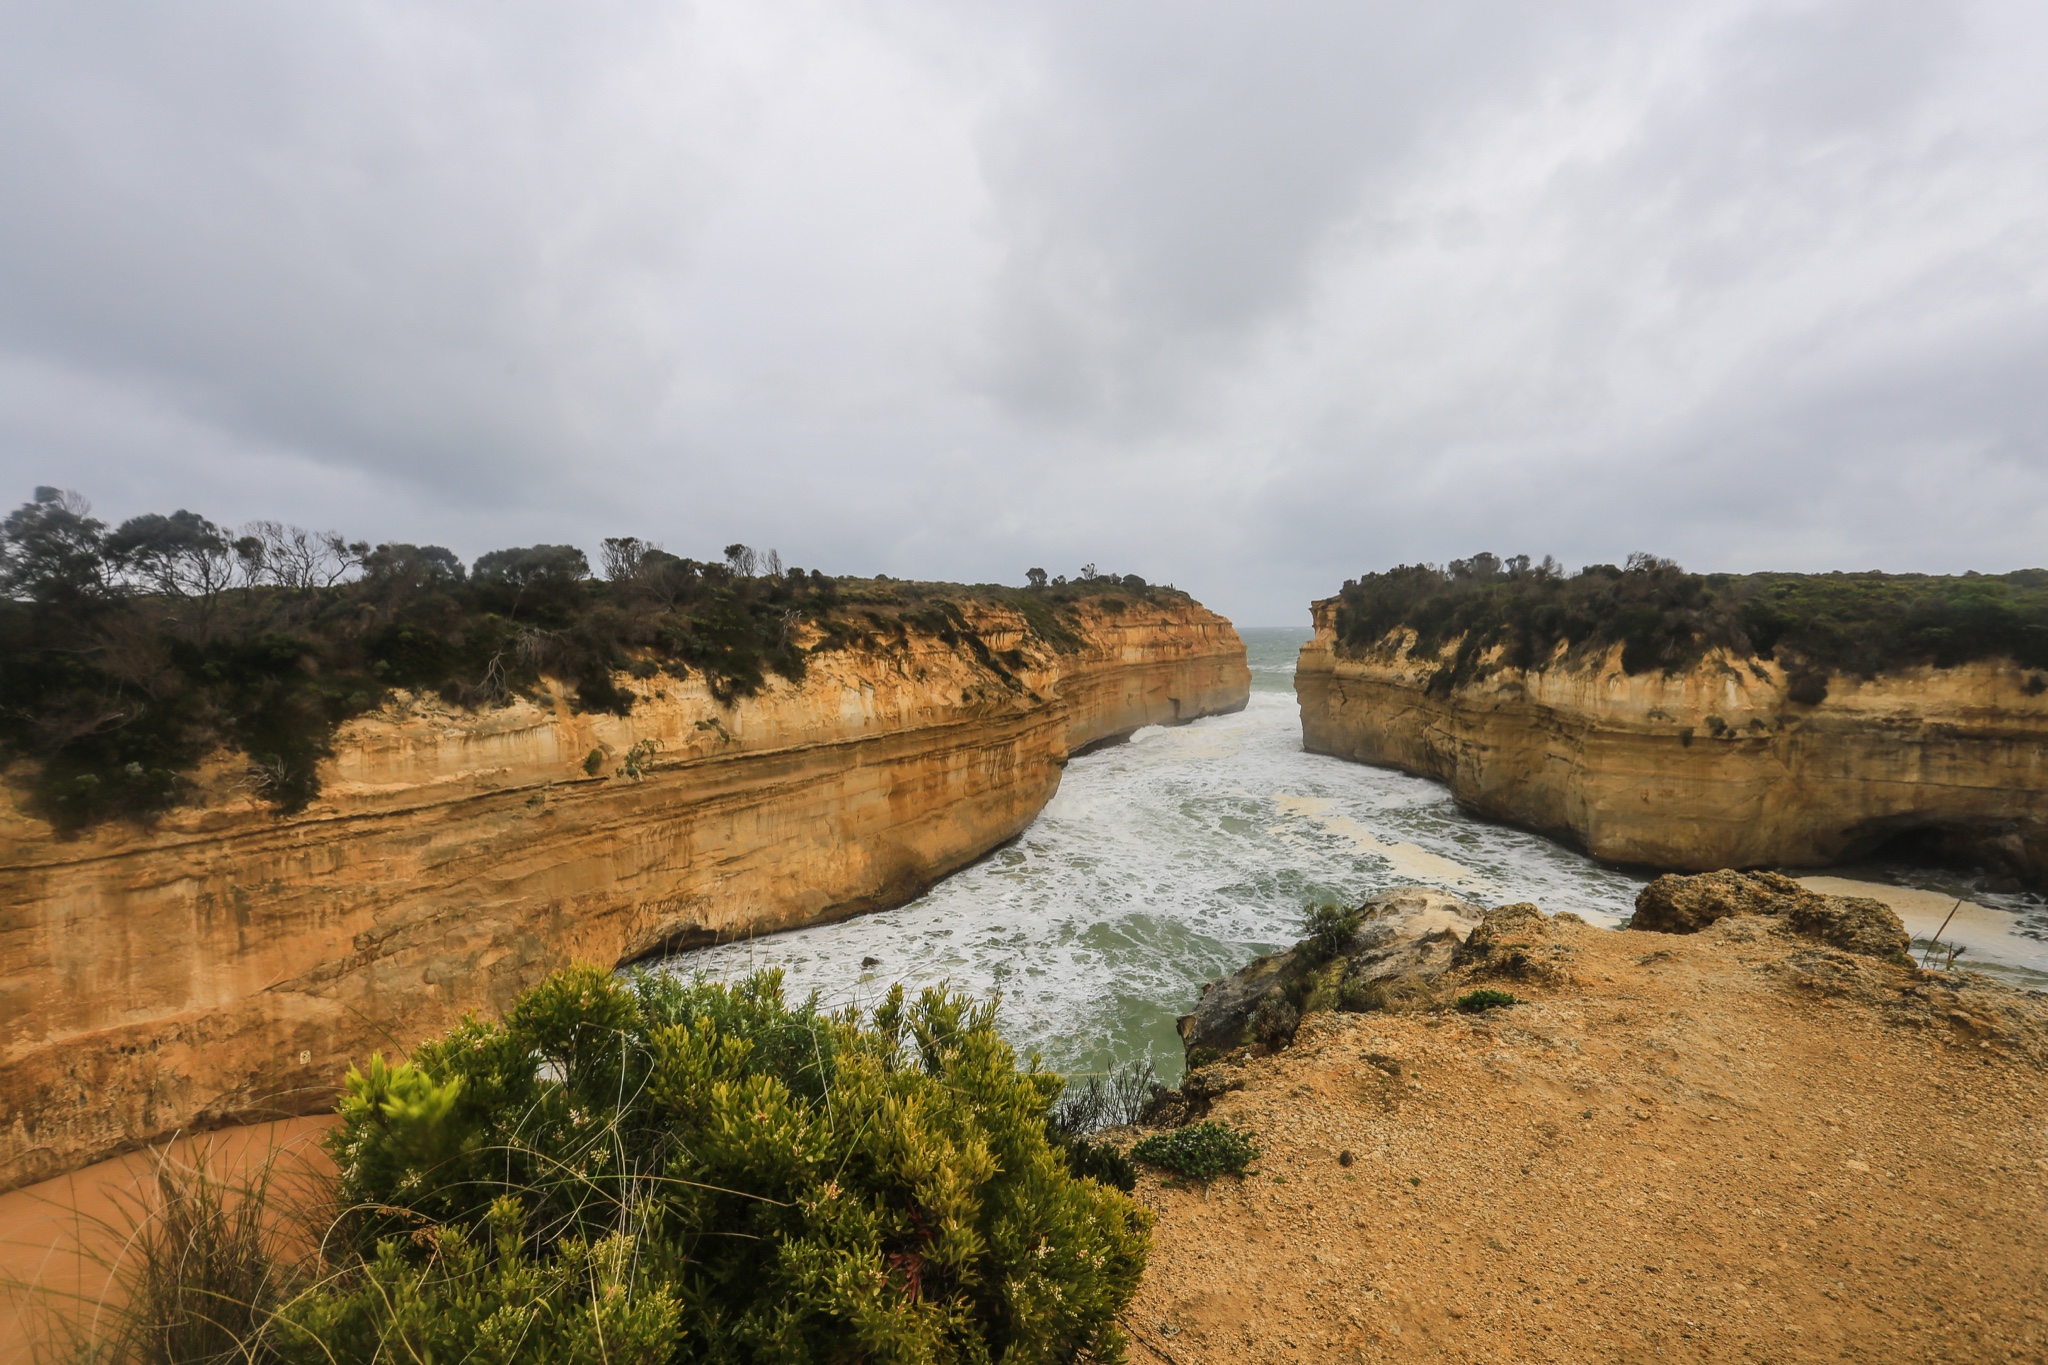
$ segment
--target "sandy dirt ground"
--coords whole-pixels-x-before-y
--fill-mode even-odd
[[[1542,959],[1533,979],[1501,983],[1529,1002],[1483,1014],[1315,1014],[1283,1053],[1225,1065],[1244,1086],[1218,1099],[1210,1116],[1256,1130],[1265,1152],[1250,1177],[1194,1188],[1146,1174],[1138,1195],[1158,1215],[1151,1264],[1129,1319],[1133,1362],[1408,1361],[2048,1361],[2048,997],[1848,956],[1744,916],[1690,937],[1593,929],[1558,919],[1535,931]]]

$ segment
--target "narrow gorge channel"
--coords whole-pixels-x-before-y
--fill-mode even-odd
[[[909,988],[944,983],[979,994],[1000,994],[1005,1032],[1057,1069],[1087,1073],[1144,1055],[1169,1079],[1182,1065],[1174,1023],[1207,981],[1294,939],[1303,904],[1327,897],[1351,902],[1405,881],[1432,884],[1489,904],[1527,900],[1611,927],[1630,914],[1643,875],[1595,861],[1547,838],[1469,815],[1439,782],[1303,751],[1292,669],[1308,629],[1244,629],[1252,671],[1252,699],[1242,712],[1138,732],[1130,742],[1073,759],[1053,800],[1019,838],[896,910],[669,957],[667,969],[727,976],[764,966],[782,968],[792,995],[816,990],[827,1004],[870,1003],[899,980]],[[1962,961],[2022,985],[2048,986],[2048,905],[2038,895],[1982,893],[1962,877],[1907,865],[1836,869],[1820,889],[1884,895],[1923,941],[1960,894],[1968,897],[1943,939],[1968,947]]]

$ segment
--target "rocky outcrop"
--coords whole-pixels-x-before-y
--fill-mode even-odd
[[[1744,914],[1778,917],[1792,931],[1852,952],[1881,958],[1903,953],[1911,942],[1896,912],[1881,902],[1870,898],[1821,895],[1778,873],[1721,871],[1694,876],[1663,875],[1639,892],[1629,928],[1666,933],[1694,933],[1723,918]]]
[[[1764,866],[1825,867],[1901,841],[1917,841],[1925,851],[1973,858],[2022,881],[2048,886],[2048,691],[2034,673],[2009,663],[1981,663],[1832,679],[1816,703],[1797,702],[1779,663],[1711,654],[1682,675],[1624,673],[1617,657],[1539,669],[1485,668],[1463,685],[1445,686],[1444,658],[1416,656],[1401,632],[1371,650],[1347,651],[1336,639],[1334,600],[1315,604],[1316,636],[1302,649],[1296,679],[1306,749],[1443,780],[1461,803],[1483,815],[1544,832],[1605,859],[1681,871]]]
[[[965,605],[977,642],[913,632],[875,649],[816,653],[802,683],[775,681],[760,695],[722,707],[696,677],[622,680],[638,697],[629,717],[573,713],[559,698],[523,702],[478,715],[406,699],[341,731],[314,807],[282,820],[235,787],[229,763],[212,773],[208,799],[148,829],[113,825],[65,842],[13,803],[0,803],[0,1189],[42,1178],[177,1130],[325,1106],[345,1065],[375,1047],[398,1053],[474,1010],[491,1011],[572,958],[619,964],[660,951],[784,929],[898,904],[1018,833],[1053,794],[1067,755],[1099,740],[1244,706],[1250,684],[1243,645],[1227,621],[1188,601],[1084,604],[1075,642],[1055,648],[1002,608]],[[977,660],[974,643],[1008,661],[1015,686]]]
[[[1451,967],[1460,945],[1482,923],[1487,913],[1478,906],[1434,889],[1404,886],[1368,900],[1353,912],[1355,926],[1343,947],[1333,954],[1311,940],[1263,957],[1205,986],[1196,1010],[1179,1020],[1179,1032],[1192,1067],[1243,1046],[1284,1047],[1304,1014],[1329,1007],[1362,1010],[1393,1008],[1428,1000],[1430,983]]]

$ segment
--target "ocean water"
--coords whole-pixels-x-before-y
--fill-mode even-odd
[[[1438,782],[1303,752],[1291,673],[1306,629],[1244,630],[1254,679],[1250,704],[1238,714],[1138,732],[1131,741],[1072,761],[1052,802],[1018,838],[904,907],[857,919],[676,955],[663,968],[730,978],[757,967],[780,967],[792,996],[815,991],[828,1005],[871,1004],[896,981],[911,989],[938,984],[1000,999],[1001,1026],[1014,1044],[1063,1072],[1087,1074],[1145,1057],[1168,1079],[1182,1069],[1175,1018],[1191,1008],[1203,983],[1296,938],[1304,907],[1327,899],[1353,903],[1396,884],[1430,884],[1490,905],[1526,900],[1612,926],[1630,914],[1643,875],[1597,862],[1542,837],[1478,818],[1460,809]],[[2048,910],[2037,896],[1977,896],[1971,911],[1971,963],[2048,986]],[[1912,928],[1956,879],[1888,866],[1855,873],[1919,891]]]

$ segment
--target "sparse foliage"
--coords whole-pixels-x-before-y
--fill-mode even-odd
[[[30,1300],[24,1324],[54,1358],[96,1365],[239,1365],[276,1360],[264,1337],[275,1311],[315,1281],[317,1234],[331,1214],[323,1187],[302,1173],[281,1171],[278,1150],[259,1160],[244,1175],[228,1176],[211,1143],[202,1139],[181,1153],[175,1146],[159,1150],[135,1188],[110,1188],[111,1211],[107,1216],[81,1215],[77,1236],[80,1257],[106,1271],[107,1291],[93,1301]]]
[[[1325,903],[1308,908],[1303,914],[1302,931],[1310,952],[1319,960],[1328,960],[1343,952],[1359,928],[1360,913],[1335,904]]]

